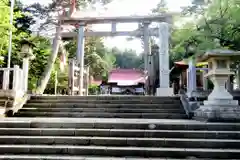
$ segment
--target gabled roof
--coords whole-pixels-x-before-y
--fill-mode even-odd
[[[110,73],[109,71],[108,83],[117,83],[119,85],[124,86],[137,85],[139,83],[145,83],[146,79],[146,76],[142,70],[136,69],[113,69]]]

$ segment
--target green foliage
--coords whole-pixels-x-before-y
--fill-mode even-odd
[[[44,68],[47,64],[48,57],[51,53],[51,44],[49,40],[44,37],[38,36],[36,37],[34,37],[33,41],[36,45],[35,49],[34,47],[34,52],[33,52],[35,56],[35,59],[32,60],[29,72],[29,89],[32,90],[36,88],[38,84],[38,80],[44,71]]]
[[[1,39],[0,46],[1,52],[0,54],[3,55],[4,53],[2,52],[4,48],[2,47],[6,46],[7,42],[7,38],[8,34],[7,33],[9,28],[11,27],[9,23],[9,14],[10,9],[7,3],[7,0],[2,0],[4,1],[0,1],[0,14],[1,12],[0,17],[0,41]]]
[[[88,91],[90,95],[95,95],[99,93],[100,91],[100,89],[98,85],[92,85],[94,84],[90,85],[88,88]]]
[[[50,41],[44,37],[36,36],[31,35],[31,33],[30,26],[35,23],[34,18],[30,15],[28,13],[25,8],[24,9],[19,1],[15,6],[14,11],[14,22],[12,28],[13,30],[12,49],[11,66],[16,65],[22,66],[22,58],[19,56],[21,51],[21,43],[22,39],[26,38],[32,40],[30,41],[37,45],[36,46],[33,50],[33,54],[34,54],[36,58],[30,62],[29,79],[29,89],[31,90],[37,87],[37,81],[43,71],[44,67],[47,63],[47,59],[50,54],[51,46]],[[1,28],[0,26],[0,55],[6,57],[4,61],[5,62],[1,62],[2,67],[6,67],[7,60],[7,56],[9,37],[8,32],[10,28],[9,24],[10,6],[10,5],[7,0],[2,0],[4,1],[0,1],[1,11],[0,20],[0,24],[8,24],[5,26],[9,26],[9,27]]]
[[[50,26],[54,25],[58,25],[59,23],[52,15],[59,13],[62,9],[66,8],[66,9],[70,7],[69,0],[52,0],[52,4],[51,2],[48,6],[43,6],[37,3],[30,5],[25,9],[30,12],[31,12],[33,16],[43,20],[43,24],[40,24],[39,33],[44,30],[46,31],[49,27]],[[106,68],[111,68],[111,63],[107,63],[102,59],[105,57],[100,56],[98,52],[100,51],[95,49],[91,44],[91,43],[94,45],[102,42],[96,39],[92,39],[85,41],[87,42],[85,50],[86,50],[85,64],[90,65],[90,73],[96,74],[100,77],[102,73],[106,71]],[[47,64],[47,68],[45,64],[45,68],[44,71],[41,77],[39,78],[41,83],[38,84],[37,88],[38,92],[42,93],[46,86],[47,80],[49,83],[47,87],[48,87],[48,92],[52,92],[53,84],[55,84],[55,76],[53,74],[57,72],[60,73],[58,70],[59,66],[59,60],[58,58],[56,59],[57,50],[55,46],[49,58]],[[108,0],[77,0],[77,7],[80,8],[84,7],[91,4],[99,2],[104,4],[110,1]],[[65,73],[61,73],[60,77],[58,77],[59,80],[58,87],[67,87],[67,76],[68,76],[67,72],[63,72]],[[70,53],[70,58],[75,52],[76,54],[76,40],[75,40],[68,42],[67,47],[66,47],[68,52]],[[50,73],[52,73],[51,76],[50,75],[49,77]],[[53,67],[54,65],[55,63],[55,67]]]
[[[36,46],[33,50],[33,54],[35,55],[35,59],[30,61],[29,80],[29,90],[33,91],[38,87],[40,78],[47,64],[53,62],[48,62],[48,59],[51,54],[52,47],[49,39],[43,36],[33,35],[30,28],[35,22],[34,18],[39,18],[45,21],[41,26],[44,26],[55,23],[51,16],[51,13],[58,11],[59,7],[66,1],[64,0],[57,1],[55,0],[48,6],[43,6],[39,4],[35,4],[25,7],[19,2],[16,3],[14,10],[14,22],[13,26],[9,26],[10,5],[8,0],[1,0],[0,3],[0,55],[5,57],[4,61],[0,63],[1,67],[6,67],[7,58],[8,42],[9,35],[8,34],[9,29],[12,27],[13,33],[11,66],[16,65],[22,65],[22,60],[20,56],[21,46],[20,42],[24,39],[30,39]],[[137,56],[135,52],[130,50],[123,51],[117,50],[110,50],[105,47],[101,38],[90,37],[85,40],[85,64],[90,66],[90,74],[96,78],[101,77],[107,80],[108,73],[111,69],[116,67],[127,68],[137,68],[142,65],[142,56]],[[67,68],[63,73],[59,69],[59,57],[55,62],[54,69],[52,69],[51,74],[47,88],[46,93],[53,93],[56,77],[57,79],[57,86],[59,91],[67,88],[67,79],[68,75]],[[76,51],[76,39],[68,42],[65,47],[70,57],[75,57]],[[93,3],[98,2],[95,0],[79,0],[78,5]],[[97,90],[96,86],[91,86],[89,90],[94,92]],[[110,2],[110,0],[98,0],[99,1],[104,4]]]
[[[135,68],[141,68],[143,67],[142,63],[143,65],[143,58],[141,54],[137,55],[136,51],[132,50],[127,50],[127,49],[123,51],[120,50],[116,48],[113,48],[111,51],[112,53],[116,58],[115,57],[116,61],[116,67],[119,68],[126,68],[130,69]]]
[[[182,9],[182,16],[173,17],[173,21],[171,37],[170,56],[170,68],[173,68],[174,62],[182,60],[186,58],[194,58],[200,56],[208,50],[224,48],[235,50],[240,50],[240,10],[240,5],[239,0],[192,0],[192,3]],[[152,10],[153,14],[161,13],[168,10],[164,0],[159,0],[159,4]],[[190,51],[189,48],[190,46],[194,46],[194,51]],[[154,45],[154,43],[151,44]]]
[[[1,1],[0,2],[0,37],[0,55],[6,57],[8,49],[9,37],[9,30],[12,29],[13,35],[13,40],[18,40],[23,37],[26,35],[24,33],[16,35],[14,34],[16,31],[15,25],[11,26],[9,20],[10,22],[10,5],[8,0],[3,0]],[[15,11],[14,14],[14,20],[17,21],[15,20],[19,18],[23,15],[18,11]],[[4,66],[5,62],[0,62],[1,65]],[[15,47],[14,45],[13,48]],[[17,49],[17,46],[16,47]]]
[[[219,48],[226,48],[234,50],[240,50],[240,20],[239,16],[240,12],[239,0],[213,0],[209,1],[199,0],[194,0],[192,5],[188,6],[184,8],[183,13],[186,16],[190,16],[190,19],[195,19],[195,21],[188,21],[184,24],[179,27],[175,26],[172,36],[172,42],[171,55],[174,60],[178,59],[182,59],[186,51],[186,46],[190,44],[194,41],[196,45],[195,56],[198,56],[202,54],[207,50]],[[179,21],[183,21],[183,19],[179,19]]]
[[[100,77],[107,72],[112,69],[115,61],[115,57],[109,55],[107,50],[105,47],[101,38],[91,37],[85,39],[85,65],[90,67],[90,74],[95,77]],[[72,40],[66,43],[66,49],[69,53],[69,57],[71,58],[76,57],[77,43],[77,41],[76,40]]]

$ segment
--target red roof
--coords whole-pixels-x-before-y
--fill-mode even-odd
[[[117,83],[119,85],[126,86],[133,85],[137,85],[139,83],[145,83],[146,79],[146,77],[143,71],[142,70],[134,69],[114,69],[109,73],[108,82],[109,83]]]
[[[92,83],[90,84],[97,85],[99,86],[100,84],[101,86],[102,80],[94,80],[90,82]]]
[[[101,85],[102,81],[103,80],[98,79],[98,80],[93,78],[91,75],[90,80],[90,84],[93,85],[99,85],[97,86]]]
[[[173,62],[178,65],[188,66],[189,65],[185,62],[187,61],[181,60],[183,61]]]

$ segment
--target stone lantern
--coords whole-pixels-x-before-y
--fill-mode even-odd
[[[28,78],[29,64],[29,60],[31,60],[35,58],[33,54],[33,47],[35,47],[35,45],[28,40],[25,39],[20,42],[22,46],[21,48],[20,57],[23,58],[23,62],[22,66],[23,72],[23,90],[26,92],[28,89]]]
[[[201,59],[201,61],[205,61],[208,62],[208,68],[209,68],[208,72],[205,76],[209,78],[213,83],[214,84],[214,88],[213,90],[208,97],[208,100],[204,101],[204,105],[200,106],[195,112],[195,115],[196,119],[201,119],[209,121],[233,121],[240,120],[240,107],[237,100],[233,100],[233,96],[226,90],[225,85],[230,75],[234,74],[235,73],[230,70],[230,65],[232,60],[240,57],[240,52],[236,52],[229,50],[214,50],[210,52],[207,52]]]
[[[20,54],[21,58],[25,58],[34,59],[33,51],[33,47],[35,47],[35,45],[29,41],[25,39],[20,42],[21,46],[21,50]]]

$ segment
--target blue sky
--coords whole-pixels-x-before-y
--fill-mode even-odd
[[[156,5],[160,0],[114,0],[114,1],[106,6],[107,9],[99,9],[98,12],[94,11],[87,11],[82,15],[93,16],[126,16],[134,14],[141,15],[145,15],[149,13]],[[139,40],[128,41],[127,42],[126,37],[117,37],[113,38],[105,38],[105,45],[110,47],[114,47],[115,46],[121,49],[123,49],[127,48],[137,50],[135,51],[140,52],[142,51],[141,44]],[[192,0],[167,0],[168,8],[172,11],[180,11],[180,7],[188,5],[191,1]],[[132,30],[136,28],[138,24],[119,24],[117,28],[120,30]],[[22,0],[23,3],[27,4],[37,2],[44,4],[51,2],[51,0]],[[93,27],[96,30],[106,30],[106,28],[111,28],[105,25],[97,25]]]

